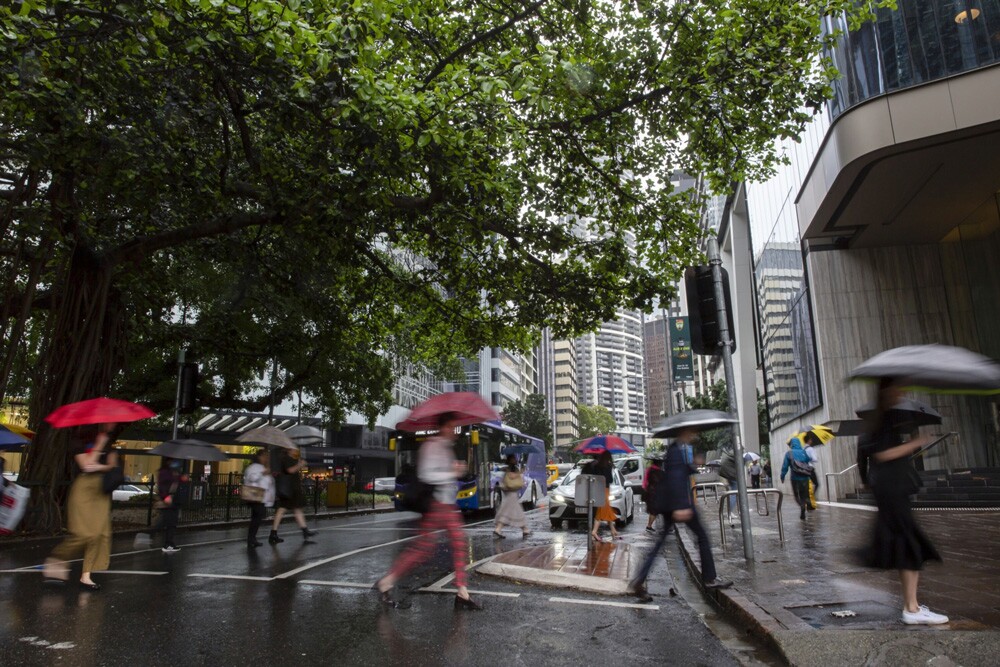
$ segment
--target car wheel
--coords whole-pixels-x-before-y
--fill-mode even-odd
[[[498,510],[502,500],[502,494],[498,486],[494,488],[494,492],[492,495],[492,506],[494,510]]]
[[[629,512],[627,518],[627,523],[632,523],[634,519],[634,503],[635,505],[634,498],[629,508]]]
[[[562,521],[558,519],[550,519],[551,528],[554,529],[560,529],[562,526]]]
[[[538,493],[537,486],[533,485],[532,487],[530,504],[531,508],[535,508],[537,505],[538,497]]]

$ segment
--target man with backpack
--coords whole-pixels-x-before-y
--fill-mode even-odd
[[[668,535],[673,530],[674,523],[684,523],[695,535],[698,541],[702,572],[703,584],[706,588],[725,588],[732,585],[731,581],[718,579],[708,536],[698,516],[691,492],[690,476],[698,471],[693,467],[693,456],[690,443],[698,433],[695,428],[688,428],[680,432],[664,453],[662,460],[663,473],[657,484],[655,495],[651,493],[648,502],[652,504],[652,510],[663,517],[661,531],[654,546],[647,555],[638,575],[630,584],[632,591],[641,601],[646,602],[652,599],[646,587],[646,579]]]
[[[809,504],[809,484],[811,480],[816,488],[819,488],[818,478],[809,456],[803,448],[802,443],[798,437],[793,437],[789,442],[790,449],[785,454],[780,475],[781,482],[785,481],[786,476],[791,470],[791,483],[795,499],[800,507],[800,521],[805,519],[807,505]]]

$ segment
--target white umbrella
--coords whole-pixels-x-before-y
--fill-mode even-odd
[[[219,461],[229,459],[226,454],[209,443],[194,439],[179,439],[164,442],[149,451],[150,453],[170,458],[177,459],[200,461]]]
[[[273,426],[262,426],[243,433],[237,437],[237,441],[266,445],[270,445],[293,450],[297,450],[298,446],[293,442],[285,432]]]
[[[761,458],[757,453],[751,452],[745,452],[743,457],[745,462],[753,462],[758,460]]]
[[[899,347],[879,353],[861,364],[850,373],[850,378],[867,378],[871,379],[888,378],[895,379],[901,387],[940,391],[946,393],[980,393],[987,394],[1000,393],[1000,364],[989,358],[960,347],[932,344]]]
[[[653,432],[652,437],[656,438],[671,437],[675,436],[687,429],[693,429],[700,432],[717,428],[738,422],[738,419],[729,413],[716,410],[704,409],[694,409],[668,417]]]

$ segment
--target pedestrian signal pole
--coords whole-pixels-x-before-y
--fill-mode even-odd
[[[733,334],[730,330],[730,322],[726,306],[725,289],[718,244],[714,237],[708,240],[708,256],[713,278],[719,333],[719,345],[722,356],[726,382],[729,412],[738,416],[738,407],[732,357],[732,340]],[[740,430],[740,422],[732,425],[733,452],[737,469],[737,494],[745,560],[750,562],[754,561],[754,554],[745,475],[744,454]]]
[[[186,351],[183,348],[179,350],[178,361],[177,382],[173,420],[172,439],[176,440],[178,436],[178,424],[179,420],[182,385],[182,376],[184,367]]]

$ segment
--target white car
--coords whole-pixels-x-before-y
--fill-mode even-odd
[[[645,471],[642,456],[627,456],[614,459],[614,464],[621,474],[624,480],[625,486],[631,488],[635,495],[642,496],[643,489],[642,487]]]
[[[150,493],[148,489],[129,484],[123,484],[112,492],[112,501],[126,501],[136,496]]]
[[[574,468],[560,480],[560,485],[549,492],[549,515],[551,526],[556,529],[561,526],[562,521],[577,522],[587,522],[587,513],[578,513],[574,500],[575,496],[575,481],[581,472],[581,468]],[[612,470],[613,479],[610,491],[610,501],[617,518],[616,525],[622,527],[634,519],[634,493],[630,487],[625,486],[623,478],[617,469]]]
[[[396,484],[395,477],[386,477],[382,478],[374,478],[374,491],[377,493],[381,492],[386,493],[394,493]]]

